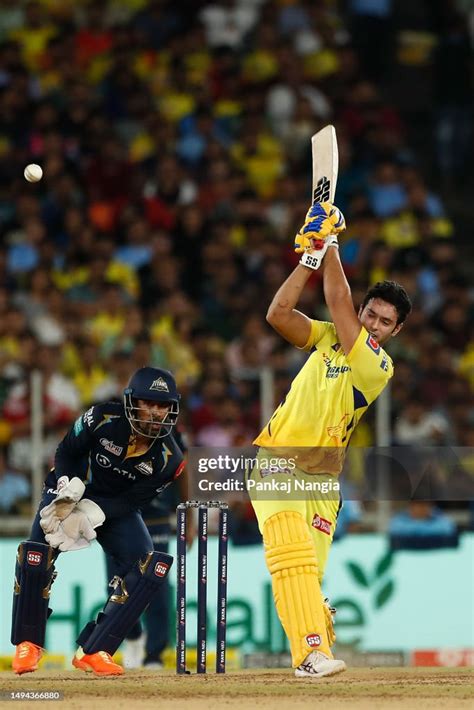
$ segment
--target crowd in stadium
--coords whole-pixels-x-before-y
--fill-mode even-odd
[[[337,202],[349,225],[339,243],[356,303],[367,286],[387,277],[402,282],[413,300],[414,311],[389,350],[396,366],[392,390],[393,438],[396,443],[474,446],[474,376],[473,299],[457,227],[440,188],[465,170],[470,121],[469,93],[447,88],[443,110],[427,128],[442,181],[425,174],[403,112],[385,93],[383,79],[402,58],[389,43],[392,3],[324,0],[228,0],[180,2],[134,0],[78,2],[5,0],[0,7],[0,422],[2,509],[13,512],[27,495],[30,464],[30,373],[37,367],[44,375],[45,467],[50,463],[56,443],[81,411],[92,403],[120,395],[132,371],[145,363],[173,370],[183,397],[181,424],[191,444],[223,446],[249,443],[260,428],[258,370],[266,364],[275,370],[275,403],[280,400],[306,355],[282,343],[265,322],[265,312],[277,288],[298,260],[292,242],[309,206],[311,184],[311,135],[328,122],[336,125],[340,156]],[[469,68],[468,38],[464,15],[453,12],[453,3],[437,2],[439,26],[430,29],[436,45],[431,49],[434,92],[456,58],[461,73]],[[325,319],[320,277],[317,273],[300,306],[307,315]],[[37,185],[25,182],[22,169],[29,163],[41,164],[45,177]],[[353,436],[358,445],[374,443],[369,416]],[[446,129],[455,126],[457,143],[449,146]]]

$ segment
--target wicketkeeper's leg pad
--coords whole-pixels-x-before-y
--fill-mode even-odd
[[[332,659],[327,636],[326,623],[320,586],[318,578],[318,568],[316,556],[308,525],[302,515],[293,511],[281,511],[267,519],[264,525],[263,536],[267,566],[272,576],[273,593],[277,612],[290,643],[293,667],[300,665],[311,651],[320,651]]]
[[[28,641],[44,648],[45,641],[46,623],[51,611],[48,606],[51,585],[56,575],[54,568],[54,561],[59,553],[47,544],[29,541],[19,544],[16,561],[12,619],[11,640],[12,644],[17,645],[24,641]]]
[[[159,587],[164,581],[172,565],[173,557],[167,554],[157,551],[148,553],[144,559],[136,562],[123,579],[117,577],[115,589],[109,598],[102,612],[100,612],[95,622],[89,622],[84,628],[76,641],[83,649],[86,654],[92,654],[101,651],[106,651],[111,655],[115,652],[132,628],[157,592]],[[167,624],[167,619],[162,621]]]

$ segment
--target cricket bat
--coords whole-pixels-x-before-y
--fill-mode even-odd
[[[335,128],[331,125],[327,125],[317,133],[313,135],[311,139],[312,147],[312,204],[328,201],[334,202],[338,173],[338,149]]]
[[[312,205],[327,201],[334,202],[338,172],[338,149],[335,129],[333,125],[328,125],[312,136]],[[319,268],[325,253],[324,240],[311,239],[312,251],[306,250],[300,260],[301,264],[315,270]]]

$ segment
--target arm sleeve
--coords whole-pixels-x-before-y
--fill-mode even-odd
[[[91,408],[78,418],[58,446],[55,455],[54,470],[57,481],[62,475],[73,476],[77,476],[83,479],[86,478],[87,468],[84,464],[86,458],[94,441],[94,431],[102,417],[100,405]]]
[[[393,375],[393,366],[391,358],[388,355],[367,331],[363,326],[358,337],[347,357],[352,373],[354,386],[362,392],[369,404],[379,395]]]
[[[332,323],[315,320],[311,320],[311,330],[310,334],[306,343],[302,348],[297,348],[307,352],[310,352],[315,345],[327,334],[329,330],[334,328]]]

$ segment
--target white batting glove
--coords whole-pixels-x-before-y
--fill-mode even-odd
[[[318,240],[322,247],[318,248],[308,249],[304,251],[300,259],[299,263],[304,266],[316,270],[320,267],[327,251],[330,246],[339,248],[337,236],[336,235],[332,235],[323,240]]]

